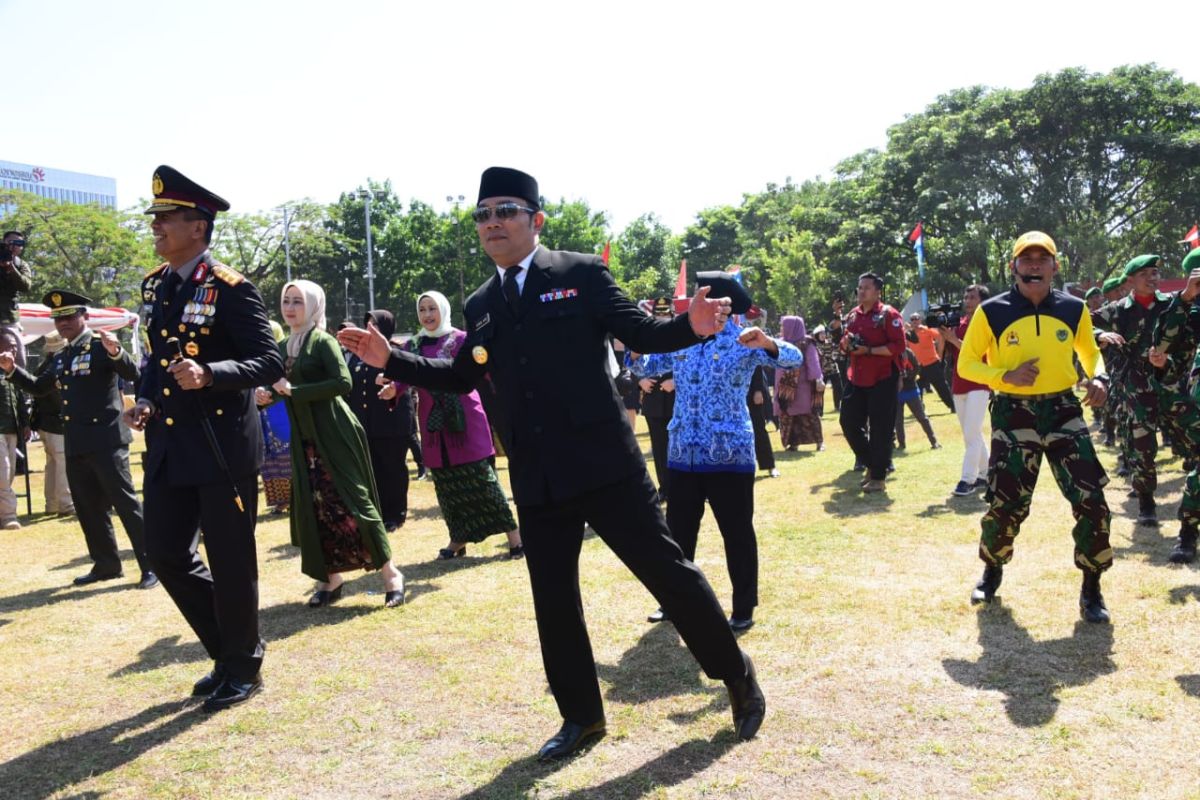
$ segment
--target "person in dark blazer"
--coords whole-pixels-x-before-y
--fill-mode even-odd
[[[89,298],[64,290],[51,290],[41,299],[66,345],[53,356],[51,366],[36,377],[17,365],[14,352],[0,352],[0,368],[9,375],[14,384],[37,398],[60,394],[64,429],[67,480],[93,565],[89,572],[73,580],[79,586],[121,577],[123,573],[109,508],[115,509],[123,524],[141,572],[138,588],[149,589],[159,584],[146,556],[142,507],[134,491],[129,463],[130,430],[119,421],[124,407],[118,379],[136,380],[139,372],[131,356],[110,331],[96,333],[87,326]]]
[[[250,698],[261,686],[260,669],[264,647],[258,628],[257,556],[254,536],[258,502],[258,471],[263,459],[263,441],[252,389],[281,379],[284,368],[259,291],[237,272],[213,260],[208,248],[216,213],[230,208],[227,202],[168,166],[160,166],[153,177],[152,229],[156,252],[167,261],[144,278],[141,289],[149,319],[150,356],[140,382],[137,404],[125,413],[128,425],[146,431],[144,501],[150,559],[163,584],[215,663],[213,670],[193,687],[193,695],[205,695],[204,710],[217,711]],[[196,553],[202,528],[212,573]]]
[[[508,412],[504,417],[511,478],[528,565],[545,671],[564,723],[539,751],[541,761],[563,757],[605,734],[604,711],[580,597],[578,560],[586,521],[662,604],[708,677],[726,681],[738,738],[753,738],[765,714],[765,701],[749,657],[741,651],[706,578],[671,538],[639,448],[610,375],[606,336],[613,335],[638,353],[667,352],[687,347],[722,328],[729,314],[729,298],[709,299],[707,288],[697,291],[689,313],[669,322],[648,317],[619,288],[599,257],[541,248],[537,240],[545,219],[535,178],[517,170],[495,167],[484,171],[474,216],[481,245],[497,266],[497,273],[469,297],[464,307],[467,339],[455,359],[427,359],[394,349],[378,331],[347,328],[338,336],[362,360],[384,368],[389,378],[438,390],[468,392],[488,373]]]
[[[642,414],[646,421],[651,445],[651,450],[658,487],[658,499],[661,504],[669,501],[669,470],[667,464],[669,435],[667,428],[673,416],[675,397],[675,384],[671,372],[662,375],[640,379],[639,385],[643,393]],[[657,319],[669,320],[674,317],[672,299],[660,296],[653,301],[652,314]]]
[[[347,364],[354,384],[347,402],[366,432],[371,464],[379,496],[380,510],[386,530],[390,532],[403,525],[407,518],[409,477],[406,461],[410,434],[413,425],[412,408],[407,396],[393,396],[385,400],[379,397],[380,387],[377,381],[383,371],[368,364],[352,354],[347,354]],[[377,309],[366,313],[364,324],[369,320],[390,339],[395,329],[394,315],[389,311]]]

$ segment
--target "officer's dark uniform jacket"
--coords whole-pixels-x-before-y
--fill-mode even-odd
[[[655,376],[655,385],[651,391],[643,393],[641,414],[646,418],[669,419],[673,417],[675,398],[675,391],[665,392],[661,387],[662,382],[673,378],[673,373],[669,372],[662,375]]]
[[[202,427],[199,402],[203,405],[234,481],[251,476],[261,467],[264,446],[252,389],[273,384],[285,370],[260,296],[241,274],[214,261],[207,251],[179,288],[170,306],[165,306],[164,287],[171,266],[164,264],[147,275],[142,284],[143,300],[149,312],[147,327],[151,353],[142,375],[138,396],[154,404],[155,412],[146,426],[146,473],[177,487],[225,482],[229,478],[220,470]],[[177,337],[185,357],[207,366],[213,377],[210,385],[200,390],[182,390],[166,369],[177,354],[170,338]],[[166,460],[166,476],[158,475]]]
[[[49,398],[57,392],[61,398],[65,453],[69,457],[100,452],[107,453],[121,447],[127,447],[132,438],[129,428],[120,422],[123,406],[118,377],[135,382],[138,378],[138,369],[130,354],[122,348],[117,357],[111,357],[97,334],[89,329],[48,359],[50,366],[36,377],[17,365],[10,376],[14,383],[28,393],[40,398]]]
[[[607,334],[611,334],[637,353],[671,352],[697,343],[685,314],[669,322],[646,316],[618,287],[599,257],[537,248],[515,313],[507,306],[498,274],[468,297],[464,311],[468,339],[454,360],[426,359],[394,348],[384,373],[395,380],[441,390],[468,393],[488,371],[507,413],[502,416],[509,451],[512,487],[517,505],[538,505],[559,502],[621,480],[645,469],[645,463],[608,370]]]
[[[352,389],[347,401],[369,438],[409,437],[412,425],[412,406],[406,393],[399,393],[390,400],[382,400],[377,396],[381,387],[376,382],[376,377],[383,374],[384,370],[371,366],[352,355],[347,360],[353,383]]]

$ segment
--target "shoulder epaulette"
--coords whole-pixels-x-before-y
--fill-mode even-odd
[[[169,263],[165,262],[145,274],[143,280],[145,280],[155,276],[155,275],[164,273],[169,267]]]
[[[240,273],[225,265],[217,263],[213,263],[211,268],[213,276],[231,286],[235,286],[244,281],[244,276]]]

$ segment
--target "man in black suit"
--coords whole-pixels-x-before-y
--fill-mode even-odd
[[[205,710],[216,711],[246,700],[261,688],[260,668],[265,645],[258,631],[257,557],[254,536],[257,513],[258,471],[263,459],[263,441],[252,389],[274,383],[285,373],[260,294],[241,274],[213,260],[208,248],[216,213],[230,208],[227,202],[168,166],[160,166],[153,177],[152,229],[156,252],[167,261],[144,278],[141,289],[149,320],[150,355],[140,383],[137,404],[125,414],[129,426],[146,431],[147,448],[144,493],[149,556],[163,584],[215,663],[213,670],[193,687],[193,695],[206,695]],[[197,554],[200,528],[203,532],[212,573]]]
[[[93,565],[89,572],[73,580],[76,586],[122,577],[123,571],[109,509],[114,507],[123,524],[142,574],[137,588],[146,589],[159,585],[146,557],[142,508],[134,490],[129,465],[130,431],[119,421],[124,408],[118,379],[136,380],[139,372],[130,354],[124,350],[116,336],[108,331],[96,333],[87,326],[89,298],[64,290],[51,290],[43,298],[57,331],[67,343],[53,358],[49,368],[36,377],[17,365],[14,352],[0,352],[0,367],[20,389],[38,398],[60,393],[65,437],[66,476]]]
[[[378,331],[347,328],[338,338],[362,360],[384,368],[387,377],[439,390],[467,392],[488,372],[505,407],[511,478],[529,570],[545,670],[564,723],[538,753],[542,761],[567,755],[606,733],[603,707],[579,592],[578,560],[586,521],[655,596],[709,677],[727,682],[738,737],[753,738],[765,714],[765,702],[750,660],[739,648],[707,579],[671,539],[640,451],[608,370],[607,336],[611,334],[638,353],[668,352],[689,346],[720,329],[729,315],[729,298],[709,299],[707,289],[699,289],[688,314],[668,322],[648,317],[622,293],[599,257],[544,249],[537,242],[545,219],[535,179],[517,170],[494,167],[484,171],[474,217],[482,246],[497,266],[497,274],[472,294],[464,308],[468,339],[454,361],[420,358],[391,347]]]

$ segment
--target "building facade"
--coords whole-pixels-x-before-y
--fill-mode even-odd
[[[95,203],[108,208],[117,208],[116,179],[16,162],[0,160],[0,188],[26,191],[52,200],[81,204]]]

